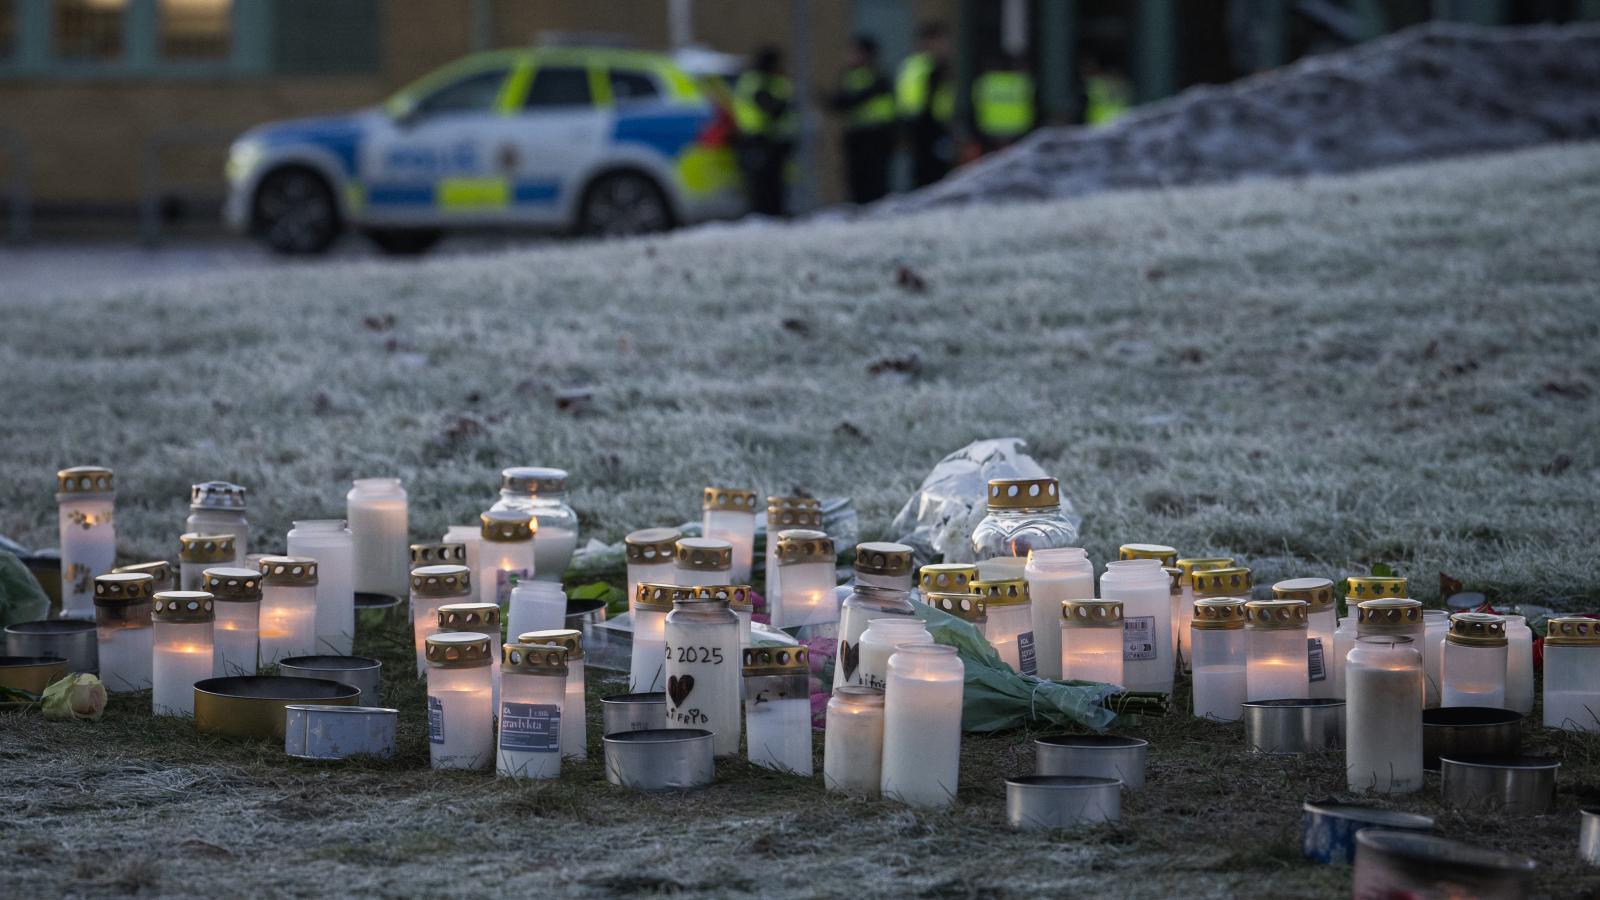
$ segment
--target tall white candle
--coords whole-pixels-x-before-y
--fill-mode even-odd
[[[843,603],[835,654],[833,687],[861,683],[860,672],[861,639],[871,620],[900,616],[915,621],[920,629],[921,623],[915,616],[915,610],[906,592],[891,588],[856,585]]]
[[[213,599],[211,594],[199,591],[169,591],[155,594],[152,610],[154,637],[152,663],[152,704],[155,715],[194,715],[194,683],[213,676],[214,654],[212,643]]]
[[[93,581],[97,576],[109,573],[115,563],[116,537],[114,518],[114,477],[111,469],[95,466],[84,466],[59,470],[58,477],[59,535],[61,563],[61,605],[63,618],[94,619]]]
[[[667,703],[666,716],[669,727],[704,729],[713,732],[713,751],[718,757],[737,754],[741,729],[742,676],[738,642],[738,619],[724,601],[690,596],[676,600],[672,612],[667,615],[664,635]]]
[[[1192,671],[1192,652],[1189,642],[1191,636],[1194,606],[1197,595],[1194,589],[1192,576],[1194,572],[1234,567],[1234,559],[1230,557],[1192,557],[1176,559],[1175,568],[1179,571],[1170,588],[1173,607],[1173,623],[1175,646],[1178,663],[1183,672]]]
[[[287,551],[289,555],[312,558],[318,562],[317,608],[315,630],[320,651],[337,655],[348,655],[352,652],[355,628],[354,605],[355,581],[353,536],[341,519],[295,520],[293,529],[287,533]]]
[[[946,808],[953,802],[958,785],[964,667],[954,647],[934,644],[901,644],[890,658],[885,698],[884,753],[880,786],[883,795],[917,807]]]
[[[231,534],[184,533],[179,539],[180,589],[186,591],[201,590],[202,572],[207,568],[231,565],[236,558],[236,538]]]
[[[1247,651],[1247,697],[1249,701],[1310,698],[1307,664],[1307,602],[1299,600],[1271,600],[1267,601],[1249,601],[1245,604]]]
[[[1335,655],[1334,636],[1338,626],[1332,580],[1324,578],[1297,578],[1277,582],[1272,586],[1273,596],[1277,599],[1301,600],[1308,604],[1307,651],[1309,697],[1315,699],[1333,698],[1343,696],[1333,670],[1343,662]]]
[[[1507,666],[1506,708],[1513,709],[1525,716],[1533,712],[1535,691],[1532,659],[1532,645],[1533,635],[1523,615],[1505,615],[1508,657]]]
[[[1195,600],[1191,624],[1193,708],[1195,717],[1220,721],[1236,721],[1242,718],[1242,705],[1247,697],[1246,648],[1244,598],[1202,597]]]
[[[1374,597],[1374,592],[1395,590],[1389,579],[1369,578],[1351,578],[1346,581],[1350,585],[1348,599],[1355,602],[1356,636],[1405,636],[1411,639],[1414,647],[1421,646],[1424,652],[1426,692],[1425,708],[1436,708],[1439,703],[1439,684],[1428,671],[1438,671],[1429,665],[1427,627],[1420,601],[1403,597],[1386,596]],[[1442,634],[1436,632],[1435,636],[1442,644]],[[1365,600],[1356,598],[1365,594]],[[1367,582],[1377,582],[1376,587]]]
[[[1173,685],[1174,665],[1172,654],[1170,599],[1170,580],[1158,560],[1143,558],[1108,562],[1101,580],[1101,599],[1122,602],[1124,611],[1124,686],[1128,691],[1170,693]]]
[[[1549,618],[1544,648],[1543,721],[1545,727],[1575,731],[1600,732],[1600,622],[1581,616]]]
[[[772,625],[782,628],[836,623],[839,619],[839,606],[835,598],[836,574],[836,557],[833,541],[820,531],[802,530],[788,530],[778,534],[777,551],[781,593],[771,607]]]
[[[1123,608],[1120,602],[1089,599],[1070,599],[1062,602],[1059,644],[1063,650],[1058,664],[1064,678],[1118,685],[1123,682]]]
[[[871,619],[858,645],[860,649],[860,662],[851,683],[883,691],[887,685],[888,660],[898,645],[908,643],[933,643],[933,637],[920,617],[891,616]]]
[[[219,676],[253,675],[257,673],[259,662],[259,618],[262,593],[262,579],[259,571],[229,566],[206,569],[202,578],[203,589],[215,597],[213,641],[215,674]]]
[[[1357,640],[1346,662],[1346,765],[1349,790],[1392,794],[1411,793],[1423,787],[1423,659],[1407,636],[1369,636]]]
[[[1508,648],[1505,633],[1505,621],[1501,616],[1485,613],[1459,613],[1451,616],[1450,629],[1445,639],[1441,669],[1442,681],[1441,699],[1443,707],[1466,706],[1504,708],[1506,701],[1506,681]]]
[[[655,584],[646,582],[637,585],[632,616],[633,628],[629,687],[631,692],[644,693],[664,691],[666,683],[665,658],[665,621],[676,600],[690,597],[690,589],[668,584]]]
[[[813,774],[812,729],[809,689],[809,665],[807,648],[800,647],[751,647],[743,650],[744,702],[747,754],[750,762],[763,767],[806,777]]]
[[[567,597],[560,583],[519,579],[514,585],[509,598],[507,618],[507,634],[515,635],[531,631],[558,629],[564,627],[567,608]]]
[[[567,672],[563,704],[563,721],[569,724],[563,731],[561,739],[561,751],[564,758],[581,760],[587,758],[586,707],[586,687],[585,658],[582,645],[582,632],[574,629],[559,628],[525,633],[518,636],[518,642],[526,645],[555,647],[566,651]]]
[[[536,646],[514,642],[503,645],[501,698],[498,707],[498,738],[497,773],[503,777],[535,779],[559,777],[561,761],[561,736],[564,732],[563,709],[567,672],[565,649],[548,645]]]
[[[758,495],[754,490],[708,486],[704,489],[702,531],[703,537],[727,542],[731,549],[731,564],[727,583],[745,584],[750,582]]]
[[[500,609],[497,605],[474,601],[441,604],[437,609],[435,634],[462,632],[485,634],[489,640],[490,679],[492,687],[492,704],[495,709],[499,708],[501,680],[500,673],[502,638]]]
[[[140,573],[111,573],[96,577],[94,586],[99,668],[99,676],[109,692],[129,692],[150,689],[152,682],[152,657],[154,633],[151,616],[153,597],[156,592],[154,577]]]
[[[835,689],[827,706],[824,745],[824,782],[826,790],[876,798],[880,794],[883,751],[884,695],[882,689],[855,685],[847,685]]]
[[[273,665],[282,658],[316,654],[316,590],[319,570],[315,561],[305,557],[267,556],[260,559],[262,587],[259,616],[260,664]]]
[[[449,526],[442,537],[442,542],[459,543],[464,547],[465,561],[450,561],[466,565],[470,571],[476,573],[480,571],[480,557],[482,540],[481,523]]]
[[[792,496],[768,496],[767,517],[764,538],[765,587],[769,616],[775,611],[775,605],[781,594],[781,574],[777,555],[778,537],[783,531],[794,529],[820,530],[822,526],[822,514],[820,501],[810,497]]]
[[[467,632],[434,634],[427,640],[426,651],[428,668],[427,687],[428,735],[431,766],[437,769],[484,769],[493,764],[495,735],[489,636]]]
[[[357,478],[347,496],[347,520],[352,539],[354,566],[354,590],[404,596],[406,592],[409,567],[408,508],[407,496],[398,478]]]
[[[1024,572],[1032,602],[1030,611],[1039,678],[1058,680],[1063,677],[1061,619],[1062,602],[1069,599],[1090,598],[1094,597],[1094,579],[1093,566],[1082,548],[1047,549],[1029,552]]]
[[[462,602],[472,599],[473,592],[470,574],[465,565],[421,566],[410,573],[410,599],[413,636],[418,676],[423,675],[427,668],[427,639],[438,631],[437,610],[445,604]]]
[[[475,574],[478,579],[478,599],[483,602],[492,602],[504,608],[508,608],[513,580],[532,580],[534,576],[534,520],[527,512],[515,510],[490,510],[481,515],[480,567]]]
[[[632,613],[632,605],[640,583],[669,584],[675,583],[675,544],[683,535],[675,528],[648,528],[629,533],[624,540],[627,580],[627,593]]]
[[[853,568],[856,584],[867,587],[886,588],[901,591],[909,595],[914,586],[914,568],[913,549],[907,545],[893,542],[865,542],[857,545]]]
[[[1028,592],[1028,584],[1019,574],[1019,578],[988,581],[980,580],[972,583],[972,592],[985,599],[987,620],[984,632],[986,638],[1005,664],[1015,671],[1025,675],[1035,675],[1037,671],[1037,650],[1033,628],[1031,599]]]
[[[219,566],[244,567],[249,550],[250,527],[246,514],[246,487],[225,481],[212,481],[191,485],[190,514],[185,521],[184,531],[191,533],[232,535],[234,554],[232,559],[219,562]]]

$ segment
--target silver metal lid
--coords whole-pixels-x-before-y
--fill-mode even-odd
[[[241,510],[246,509],[246,488],[240,485],[222,481],[211,481],[192,485],[190,507],[195,510],[204,509]]]

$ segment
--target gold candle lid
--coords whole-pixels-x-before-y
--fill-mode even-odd
[[[531,541],[537,528],[537,524],[531,513],[517,510],[489,510],[480,515],[480,531],[482,540],[499,543],[510,543]]]
[[[235,536],[228,534],[186,533],[180,536],[180,562],[189,563],[209,564],[231,562],[235,556]]]
[[[1251,570],[1247,567],[1232,566],[1228,567],[1193,571],[1190,577],[1195,597],[1241,597],[1250,595],[1253,585]]]
[[[1463,612],[1451,616],[1445,640],[1450,643],[1465,646],[1497,647],[1508,645],[1508,640],[1505,631],[1506,620],[1501,616],[1487,613]]]
[[[526,632],[517,637],[518,643],[540,646],[545,645],[559,646],[565,649],[569,660],[582,659],[584,655],[582,647],[582,632],[575,629],[551,629]]]
[[[1097,599],[1062,600],[1062,625],[1071,628],[1123,628],[1124,608],[1123,602]]]
[[[1407,598],[1408,584],[1406,577],[1394,576],[1350,576],[1346,578],[1347,592],[1347,602],[1357,602],[1373,599],[1388,598]]]
[[[1176,559],[1175,566],[1180,572],[1178,583],[1180,588],[1184,585],[1192,585],[1193,572],[1234,567],[1235,559],[1231,557],[1191,557]]]
[[[913,552],[911,547],[903,544],[891,542],[866,542],[856,545],[855,552],[854,571],[858,574],[885,577],[901,577],[911,574],[913,563]]]
[[[1173,566],[1172,567],[1162,566],[1163,570],[1169,578],[1169,592],[1172,596],[1181,594],[1183,585],[1183,569]]]
[[[732,547],[729,542],[716,539],[700,537],[681,538],[675,545],[676,568],[697,571],[722,571],[730,569],[732,565]]]
[[[465,602],[441,605],[436,612],[439,631],[454,632],[478,632],[489,633],[496,636],[500,633],[500,609],[497,603],[483,602]]]
[[[1245,603],[1245,627],[1256,629],[1308,629],[1308,605],[1304,600],[1275,599],[1273,600],[1250,600]]]
[[[634,603],[634,609],[670,612],[677,601],[692,598],[691,588],[668,584],[641,582],[636,585]]]
[[[265,556],[260,559],[259,565],[264,585],[277,585],[312,586],[318,584],[318,563],[313,559],[304,557],[284,556]]]
[[[793,529],[779,532],[776,547],[776,556],[780,566],[809,563],[825,562],[831,565],[836,559],[833,541],[822,532],[802,529]]]
[[[176,623],[202,623],[214,621],[213,595],[203,591],[163,591],[155,593],[152,611],[152,618],[155,622]]]
[[[1031,600],[1026,579],[1016,579],[976,580],[969,584],[970,593],[983,597],[988,607],[1016,606],[1029,604]]]
[[[1358,630],[1378,632],[1385,631],[1410,631],[1423,625],[1422,602],[1407,598],[1382,598],[1362,601],[1356,605]]]
[[[427,637],[425,643],[425,660],[430,665],[443,668],[459,668],[491,665],[491,641],[488,635],[471,632],[441,632]]]
[[[434,597],[448,597],[470,595],[472,590],[470,571],[467,566],[457,565],[420,566],[410,572],[411,591],[419,596]]]
[[[970,622],[986,622],[987,603],[984,599],[974,594],[930,593],[925,595],[925,600],[928,605]]]
[[[796,496],[769,496],[767,509],[768,537],[780,530],[795,528],[820,528],[822,524],[821,501],[815,498]]]
[[[441,542],[416,543],[409,545],[411,568],[423,566],[449,564],[461,565],[466,563],[466,547],[463,542]]]
[[[628,563],[645,565],[665,563],[671,563],[675,560],[676,543],[683,536],[676,528],[647,528],[629,533],[624,540],[625,557]]]
[[[1600,646],[1600,620],[1579,616],[1548,618],[1545,642],[1546,646]]]
[[[753,516],[758,508],[759,497],[756,491],[746,489],[708,486],[703,489],[703,500],[702,507],[704,511],[723,511],[747,513]]]
[[[1012,478],[992,479],[988,480],[988,507],[992,509],[1042,509],[1060,506],[1060,492],[1058,479],[1052,477],[1038,478]]]
[[[156,560],[115,567],[111,570],[111,574],[148,574],[159,584],[169,582],[172,577],[172,564],[165,560]]]
[[[809,674],[809,649],[803,645],[795,646],[784,645],[782,646],[753,646],[742,649],[743,675],[750,676]]]
[[[752,587],[745,585],[706,585],[688,588],[690,599],[712,599],[725,601],[731,609],[753,609]]]
[[[1152,559],[1159,561],[1164,567],[1175,567],[1178,560],[1178,553],[1175,548],[1164,545],[1141,543],[1126,543],[1119,547],[1119,560]]]
[[[923,593],[965,593],[970,591],[971,583],[979,579],[978,566],[970,563],[937,563],[922,566],[919,572],[919,587]]]
[[[1310,613],[1316,613],[1334,609],[1333,583],[1330,579],[1310,577],[1279,581],[1271,586],[1274,598],[1302,600],[1308,604]]]
[[[502,470],[501,490],[509,492],[532,495],[565,493],[569,474],[566,470],[544,467],[513,467]]]
[[[1216,629],[1221,630],[1242,629],[1245,624],[1246,615],[1245,606],[1247,601],[1241,598],[1216,597],[1196,599],[1193,604],[1192,627],[1204,630]]]
[[[206,569],[202,573],[202,588],[213,595],[217,601],[234,602],[257,602],[261,600],[263,578],[260,571],[237,567],[215,567]]]
[[[155,594],[155,580],[151,575],[139,573],[111,573],[94,577],[93,604],[98,607],[122,606],[150,602]]]
[[[515,672],[527,674],[566,675],[568,671],[567,652],[565,648],[548,644],[536,645],[515,642],[502,644],[502,673]]]
[[[112,469],[96,466],[81,466],[58,470],[58,492],[63,493],[108,493],[114,490],[114,475]]]

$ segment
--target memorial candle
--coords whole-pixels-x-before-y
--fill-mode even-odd
[[[436,565],[469,565],[465,543],[461,541],[438,541],[409,544],[410,566],[412,570],[423,566]],[[478,538],[478,529],[473,528],[474,539]]]
[[[897,616],[915,619],[915,609],[906,592],[894,588],[869,586],[857,583],[843,603],[834,662],[833,687],[865,683],[860,680],[860,643],[870,621]]]
[[[723,600],[689,596],[676,599],[672,612],[667,615],[664,635],[667,703],[666,716],[669,727],[711,730],[715,756],[731,756],[737,753],[741,731],[742,670],[738,642],[738,619]]]
[[[1172,653],[1170,598],[1170,580],[1158,559],[1138,558],[1108,562],[1101,580],[1101,599],[1122,602],[1124,612],[1124,644],[1123,685],[1128,691],[1141,692],[1171,693],[1175,671]],[[1139,548],[1147,545],[1124,545],[1124,554],[1130,547]]]
[[[236,557],[235,537],[229,534],[186,533],[180,536],[179,567],[180,591],[195,591],[200,589],[204,570],[211,567],[232,565]]]
[[[450,560],[449,563],[466,565],[472,573],[481,572],[480,558],[482,541],[481,523],[449,526],[441,540],[447,544],[460,544],[463,548],[465,560]],[[413,562],[413,569],[418,565]]]
[[[964,667],[954,647],[935,644],[901,644],[890,658],[885,698],[884,752],[880,785],[883,796],[912,805],[927,808],[944,808],[953,802],[958,785]]]
[[[226,481],[211,481],[191,485],[190,513],[185,522],[184,531],[189,533],[230,535],[233,539],[234,555],[232,559],[218,562],[222,566],[243,567],[249,551],[250,526],[246,516],[246,487]]]
[[[1439,704],[1439,685],[1432,678],[1426,677],[1427,662],[1426,645],[1426,622],[1420,601],[1402,597],[1378,597],[1359,601],[1355,603],[1356,637],[1371,636],[1404,636],[1411,639],[1413,647],[1423,646],[1425,670],[1425,708],[1436,708]],[[1363,592],[1369,595],[1376,589],[1368,587]]]
[[[262,581],[262,596],[259,616],[260,664],[272,665],[282,658],[316,654],[316,591],[318,580],[317,561],[308,558],[285,556],[264,556],[259,563]]]
[[[150,689],[152,682],[152,656],[154,636],[151,613],[155,589],[153,576],[140,573],[111,573],[95,577],[94,597],[100,678],[109,692],[129,692]]]
[[[560,737],[564,733],[563,708],[567,673],[566,652],[563,648],[547,645],[537,646],[520,643],[503,644],[500,700],[498,704],[498,738],[497,773],[504,778],[549,779],[559,777],[562,756]]]
[[[427,670],[427,639],[438,631],[437,609],[445,604],[463,602],[471,599],[473,595],[470,573],[464,565],[421,566],[410,573],[410,599],[412,628],[418,675],[423,675]]]
[[[674,579],[678,585],[688,587],[731,583],[733,549],[731,544],[724,540],[708,538],[689,537],[680,539],[675,546],[675,564]]]
[[[569,724],[561,736],[561,751],[564,758],[581,760],[587,757],[586,708],[586,678],[581,631],[573,629],[552,629],[525,633],[518,636],[519,643],[537,646],[557,647],[566,651],[567,672],[563,704],[563,721]]]
[[[354,591],[403,596],[406,592],[409,567],[408,498],[399,478],[363,478],[354,480],[352,489],[347,493],[347,523],[351,534],[354,564]]]
[[[906,643],[933,643],[933,638],[920,616],[889,616],[870,620],[859,641],[860,661],[853,679],[854,683],[881,691],[886,687],[888,660],[898,645]]]
[[[813,774],[812,734],[808,649],[803,646],[763,646],[743,649],[743,687],[747,757],[752,764],[808,778]]]
[[[1547,728],[1600,733],[1600,621],[1581,616],[1549,618],[1544,646],[1543,723]]]
[[[1534,679],[1532,653],[1533,635],[1523,615],[1506,615],[1507,659],[1506,707],[1525,715],[1531,714],[1534,706]]]
[[[1247,651],[1245,631],[1245,599],[1241,597],[1201,597],[1195,600],[1191,626],[1193,709],[1195,717],[1221,721],[1239,721],[1247,694]]]
[[[979,580],[979,569],[974,563],[940,563],[921,566],[918,577],[919,599],[926,604],[928,595],[937,593],[960,594],[970,593],[972,582]]]
[[[1245,603],[1247,652],[1247,700],[1309,699],[1309,686],[1306,651],[1308,603],[1300,600],[1252,600]]]
[[[1059,481],[1052,477],[990,479],[987,483],[986,514],[973,529],[968,543],[983,580],[993,581],[1022,578],[1029,552],[1070,547],[1078,538],[1076,525],[1063,512]]]
[[[492,511],[508,510],[529,513],[532,518],[533,569],[538,580],[560,582],[576,550],[578,521],[576,513],[566,502],[568,472],[559,468],[537,467],[512,467],[502,470],[500,499],[491,507]]]
[[[1338,689],[1339,681],[1332,673],[1342,662],[1334,652],[1334,635],[1338,625],[1332,581],[1325,578],[1297,578],[1277,582],[1272,586],[1273,596],[1277,599],[1303,600],[1308,604],[1307,653],[1309,692],[1312,699],[1333,698],[1343,695]]]
[[[534,576],[534,550],[533,543],[535,524],[530,514],[516,510],[490,510],[481,515],[480,569],[474,574],[478,579],[478,599],[483,602],[492,602],[504,608],[508,608],[513,576],[518,580],[532,580]]]
[[[1441,665],[1441,702],[1444,707],[1467,706],[1505,708],[1508,644],[1505,634],[1505,620],[1498,615],[1468,612],[1453,614],[1445,640]]]
[[[493,707],[498,710],[500,697],[500,670],[502,638],[500,608],[493,604],[471,601],[442,604],[436,608],[436,633],[468,632],[485,634],[491,643],[489,648]]]
[[[1082,548],[1071,547],[1031,551],[1028,555],[1024,571],[1031,600],[1031,622],[1036,646],[1037,674],[1041,679],[1057,680],[1063,677],[1061,614],[1063,600],[1094,597],[1094,577],[1093,566]]]
[[[110,571],[114,574],[146,574],[151,576],[154,581],[152,594],[156,592],[177,589],[173,568],[170,562],[163,560],[156,560],[115,567]]]
[[[342,519],[320,519],[316,520],[296,520],[287,535],[287,551],[289,555],[316,559],[318,566],[316,633],[320,651],[337,655],[350,655],[353,649],[355,625],[354,604],[355,582],[353,536]]]
[[[641,583],[670,584],[675,581],[675,544],[683,535],[675,528],[648,528],[629,533],[624,540],[627,580],[627,594],[632,612],[632,604]]]
[[[529,631],[556,629],[564,626],[567,609],[567,597],[560,583],[534,580],[524,580],[512,575],[515,580],[509,599],[506,618],[508,635],[514,635]]]
[[[153,599],[152,614],[154,635],[152,661],[152,705],[154,714],[192,716],[194,712],[194,683],[214,676],[214,650],[212,645],[213,599],[211,594],[201,591],[169,591],[157,593]]]
[[[436,769],[485,769],[493,763],[495,736],[489,637],[480,633],[454,632],[432,635],[427,640],[425,650],[428,669],[427,686],[428,733],[431,766]]]
[[[1121,602],[1091,599],[1071,599],[1061,602],[1062,615],[1058,642],[1063,650],[1058,664],[1063,678],[1119,685],[1123,683],[1123,607]]]
[[[814,498],[797,496],[769,496],[765,534],[765,578],[764,582],[769,614],[773,611],[775,599],[781,595],[781,574],[778,563],[777,549],[778,535],[783,531],[795,529],[821,530],[823,518],[820,501]]]
[[[1407,636],[1386,635],[1358,638],[1348,657],[1346,673],[1346,755],[1347,783],[1350,790],[1394,794],[1411,793],[1423,787],[1423,659]]]
[[[1195,572],[1234,567],[1234,559],[1230,557],[1193,557],[1176,559],[1175,567],[1179,573],[1174,582],[1172,600],[1174,613],[1173,620],[1175,643],[1178,664],[1185,673],[1192,670],[1191,653],[1189,643],[1194,603],[1197,596],[1194,590],[1192,577]]]
[[[909,594],[913,587],[913,549],[907,545],[891,542],[865,542],[857,545],[853,567],[856,585],[898,590]]]
[[[202,589],[215,597],[213,638],[215,674],[219,676],[256,675],[259,663],[259,621],[261,601],[263,595],[262,578],[259,570],[226,566],[207,569],[202,575]]]
[[[633,627],[629,688],[632,693],[647,693],[664,691],[666,683],[664,634],[666,617],[673,609],[675,601],[691,597],[691,589],[669,584],[656,584],[645,582],[637,586],[633,606]]]
[[[731,548],[731,564],[726,583],[745,584],[751,579],[758,494],[754,490],[709,486],[704,489],[702,531],[703,537],[727,542]]]
[[[972,592],[985,600],[987,619],[983,633],[1003,662],[1017,672],[1031,676],[1037,673],[1036,645],[1032,622],[1032,607],[1026,580],[1019,577],[1012,579],[974,581],[971,585]],[[1059,623],[1055,627],[1059,633]]]
[[[62,618],[94,619],[94,578],[109,573],[115,563],[116,537],[114,518],[114,476],[110,469],[94,466],[83,466],[59,470],[58,475],[58,493],[61,582],[61,614]]]
[[[827,705],[824,745],[824,782],[826,790],[866,797],[879,797],[881,787],[884,717],[884,694],[882,689],[856,685],[847,685],[835,689]]]
[[[707,598],[725,601],[739,619],[741,649],[751,645],[751,627],[753,611],[752,589],[744,585],[700,585],[688,589],[690,595],[697,598]]]
[[[780,588],[781,592],[775,600],[770,599],[772,626],[780,628],[836,623],[839,619],[840,609],[835,596],[836,578],[836,555],[833,541],[820,531],[797,529],[782,532],[778,535],[777,548]]]

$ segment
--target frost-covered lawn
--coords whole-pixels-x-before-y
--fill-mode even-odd
[[[224,477],[252,488],[252,521],[275,544],[293,519],[339,512],[350,477],[394,473],[407,481],[414,535],[434,537],[488,505],[503,464],[567,466],[586,534],[613,541],[630,529],[689,518],[707,481],[852,495],[873,537],[939,456],[979,436],[1020,435],[1078,504],[1091,557],[1102,562],[1120,541],[1170,542],[1191,555],[1234,553],[1262,579],[1355,572],[1382,561],[1413,577],[1413,595],[1435,602],[1439,572],[1500,599],[1592,608],[1600,598],[1600,458],[1600,148],[1591,144],[1322,180],[1097,197],[1064,204],[939,212],[902,220],[698,232],[649,242],[556,246],[496,257],[278,270],[0,306],[0,531],[33,546],[54,543],[53,470],[93,462],[117,469],[123,554],[172,556],[190,482]],[[604,895],[654,891],[805,896],[820,891],[938,895],[1092,893],[1311,895],[1347,891],[1347,874],[1301,867],[1293,849],[1301,799],[1341,787],[1338,760],[1249,761],[1238,730],[1172,719],[1136,729],[1153,737],[1150,792],[1128,800],[1124,825],[1084,839],[1004,833],[1001,777],[1032,768],[1024,735],[970,739],[960,808],[935,816],[827,797],[817,788],[727,764],[724,783],[697,796],[639,799],[609,789],[596,762],[555,786],[527,788],[425,771],[418,688],[394,683],[390,699],[406,710],[400,759],[388,767],[290,767],[274,750],[217,744],[118,704],[100,725],[75,727],[0,715],[0,845],[19,896],[74,891],[482,893],[514,884]],[[1434,786],[1405,806],[1440,814],[1445,831],[1539,856],[1545,893],[1568,892],[1580,796],[1600,792],[1600,744],[1538,733],[1528,745],[1566,754],[1559,815],[1529,823],[1479,823],[1437,809]],[[571,388],[593,397],[561,408]]]

